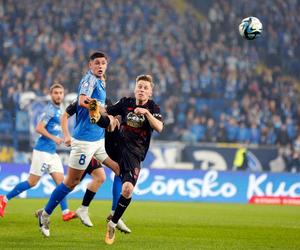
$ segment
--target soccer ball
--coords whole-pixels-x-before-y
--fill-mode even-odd
[[[244,19],[243,19],[239,26],[239,32],[242,37],[248,40],[253,40],[261,35],[263,27],[262,24],[258,18],[254,17],[248,17]]]

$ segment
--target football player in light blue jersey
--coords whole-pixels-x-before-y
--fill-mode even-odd
[[[22,182],[16,185],[13,190],[4,196],[0,196],[0,216],[4,217],[4,210],[8,201],[23,192],[35,186],[38,182],[43,174],[44,173],[49,173],[57,185],[63,181],[64,175],[63,165],[60,158],[56,152],[56,145],[60,145],[63,141],[63,139],[59,137],[61,133],[60,119],[61,115],[60,105],[64,97],[64,89],[61,84],[55,83],[50,88],[51,101],[45,108],[39,119],[38,123],[35,130],[41,135],[38,140],[34,148],[32,156],[32,161],[30,169],[30,174],[27,181]],[[68,210],[66,199],[65,199],[60,202],[64,221],[68,221],[76,216],[75,212]]]
[[[105,74],[107,67],[107,58],[105,54],[101,52],[94,52],[89,58],[89,70],[80,82],[78,92],[78,104],[76,121],[71,142],[71,148],[68,172],[66,177],[60,185],[56,187],[44,209],[38,210],[37,212],[40,230],[44,236],[48,237],[50,236],[49,223],[49,218],[53,211],[61,200],[79,184],[81,177],[91,160],[93,156],[100,162],[111,168],[119,176],[119,165],[110,158],[108,156],[105,150],[104,137],[104,129],[99,127],[97,124],[92,124],[90,121],[88,109],[89,107],[88,103],[93,99],[95,99],[104,106],[106,97],[105,81]]]
[[[106,94],[104,78],[99,78],[91,72],[94,72],[90,69],[87,74],[83,78],[80,83],[78,91],[79,100],[79,104],[77,108],[77,116],[73,134],[73,138],[83,141],[97,141],[104,138],[104,129],[91,123],[89,119],[88,104],[84,103],[89,101],[92,99],[96,99],[104,108],[105,104]],[[96,64],[97,65],[93,66],[98,68],[93,71],[98,71],[97,75],[102,76],[104,71],[105,72],[107,65],[107,60],[104,58],[98,60],[96,60]]]

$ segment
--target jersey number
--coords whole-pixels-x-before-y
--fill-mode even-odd
[[[86,155],[82,154],[80,156],[79,163],[80,165],[84,165],[85,163]]]

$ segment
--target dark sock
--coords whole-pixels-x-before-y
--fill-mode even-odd
[[[82,203],[82,205],[87,207],[91,204],[90,203],[93,199],[96,193],[87,189],[84,196]]]
[[[128,199],[126,198],[122,195],[121,195],[118,202],[117,207],[114,214],[112,218],[112,222],[117,223],[118,221],[122,216],[126,209],[129,205],[131,201],[131,198]]]

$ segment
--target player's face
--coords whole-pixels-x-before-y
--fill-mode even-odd
[[[98,78],[102,78],[106,71],[107,67],[107,61],[105,57],[99,57],[101,58],[96,58],[93,60],[89,62],[89,67],[94,75]]]
[[[54,88],[51,93],[50,96],[51,94],[51,98],[54,104],[59,105],[61,104],[64,98],[64,90],[61,88]]]
[[[140,103],[143,104],[145,104],[149,99],[152,95],[152,87],[150,82],[148,81],[143,80],[139,80],[136,84],[134,92],[136,100]]]

